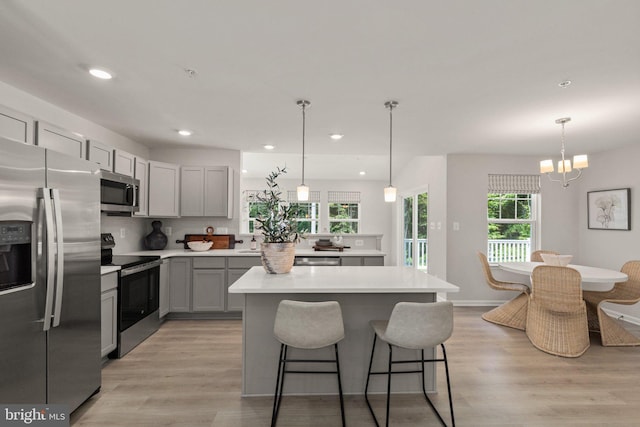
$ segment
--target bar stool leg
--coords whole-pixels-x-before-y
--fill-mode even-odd
[[[278,415],[282,398],[282,393],[283,389],[286,366],[287,351],[288,347],[284,344],[281,344],[280,354],[279,359],[276,386],[274,397],[274,405],[272,415],[271,427],[275,427],[276,425]]]
[[[338,376],[338,383],[340,403],[342,423],[342,426],[345,427],[346,425],[344,408],[343,391],[342,393],[341,377],[339,361],[338,347],[337,343],[334,345],[335,351],[337,378]]]
[[[386,408],[386,427],[389,427],[390,403],[391,378],[392,376],[392,346],[388,343],[389,350],[388,373],[387,395]]]
[[[371,353],[370,361],[368,371],[367,379],[365,387],[365,400],[372,416],[374,420],[376,427],[380,427],[376,417],[368,398],[368,388],[371,374],[372,364],[374,357],[375,347],[376,349],[377,336],[378,335],[374,334],[374,338]]]
[[[448,361],[447,359],[445,347],[443,343],[442,342],[441,347],[443,353],[443,357],[445,366],[445,370],[446,376],[449,401],[450,410],[452,422],[452,427],[455,427],[455,422],[453,406],[451,389],[450,384],[450,380],[448,366]]]

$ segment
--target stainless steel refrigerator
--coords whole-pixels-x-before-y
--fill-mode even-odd
[[[100,239],[99,174],[97,166],[87,161],[70,157],[53,151],[0,138],[0,403],[67,404],[71,412],[101,388],[100,327]]]

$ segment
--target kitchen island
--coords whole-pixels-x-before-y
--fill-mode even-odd
[[[340,302],[345,326],[345,339],[339,343],[343,388],[345,394],[363,394],[373,337],[369,321],[375,319],[387,319],[396,303],[401,301],[424,302],[435,302],[438,293],[458,292],[459,288],[443,280],[412,268],[400,267],[309,267],[295,266],[289,274],[274,275],[266,273],[262,267],[253,267],[229,288],[229,294],[244,294],[243,329],[243,369],[242,396],[270,395],[274,392],[280,343],[274,338],[273,327],[277,306],[281,300],[320,301],[334,300]],[[335,376],[325,375],[289,375],[284,390],[285,394],[337,394]],[[417,392],[421,390],[419,375],[404,375],[393,378],[393,392]],[[312,352],[290,348],[290,357],[331,358],[331,347]],[[427,364],[426,386],[428,391],[435,391],[435,370]],[[387,359],[388,351],[377,351],[373,369],[381,370]],[[384,381],[373,379],[370,388],[373,392],[381,392],[384,388]],[[414,352],[399,352],[401,356],[415,357]]]

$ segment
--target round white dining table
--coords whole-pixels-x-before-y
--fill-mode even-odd
[[[573,268],[581,274],[583,282],[590,283],[605,283],[624,282],[628,280],[628,276],[626,274],[619,271],[600,268],[587,266],[569,264],[567,267]],[[526,275],[530,276],[534,268],[540,265],[545,265],[541,262],[510,262],[508,263],[500,263],[498,267],[502,270],[514,273]]]

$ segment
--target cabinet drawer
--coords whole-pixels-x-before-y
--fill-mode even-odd
[[[254,266],[258,266],[262,265],[260,256],[253,256],[249,257],[228,257],[228,269],[239,268],[246,269],[250,268]]]
[[[101,292],[105,292],[117,288],[118,273],[117,272],[113,272],[101,276]]]
[[[225,269],[225,257],[193,257],[193,269],[214,268],[220,268]]]

